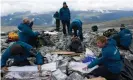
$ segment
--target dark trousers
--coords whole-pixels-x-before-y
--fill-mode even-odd
[[[56,30],[59,31],[60,25],[60,20],[58,19],[56,19]]]
[[[69,35],[70,22],[70,20],[62,20],[63,29],[63,33],[66,34],[67,34],[66,31],[66,27],[67,25],[67,30]]]
[[[88,73],[97,77],[101,76],[107,79],[108,80],[119,80],[119,74],[115,74],[110,72],[107,68],[102,65],[103,66],[100,66],[96,69],[90,73]]]
[[[28,44],[30,44],[32,46],[37,48],[38,46],[38,44],[37,37],[31,37],[28,42]]]
[[[74,30],[74,36],[78,36],[77,34],[78,29],[73,29]],[[79,35],[81,41],[83,41],[83,35],[81,31],[81,34]],[[82,31],[82,30],[81,30]]]
[[[15,61],[10,65],[12,66],[23,66],[30,65],[30,62],[27,60],[26,60],[19,62]]]

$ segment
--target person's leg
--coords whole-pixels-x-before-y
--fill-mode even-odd
[[[97,77],[101,76],[107,79],[108,80],[118,80],[119,76],[118,74],[112,74],[110,71],[109,72],[107,68],[103,66],[98,66],[100,67],[96,69],[89,74],[91,74]]]
[[[70,22],[70,20],[68,20],[67,23],[67,28],[68,34],[69,34]]]
[[[79,36],[81,41],[83,41],[83,36],[82,32],[80,36]]]
[[[56,18],[56,31],[58,27],[58,22]]]
[[[30,44],[32,46],[37,48],[38,46],[37,37],[31,37],[28,42],[28,44]]]
[[[26,60],[19,62],[15,61],[10,65],[12,66],[23,66],[30,65],[30,64],[28,60]]]
[[[60,20],[58,19],[56,19],[56,30],[59,31],[60,24]]]
[[[62,21],[63,29],[63,33],[66,34],[66,22],[64,21]]]

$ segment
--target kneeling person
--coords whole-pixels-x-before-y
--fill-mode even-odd
[[[97,59],[96,59],[88,65],[88,68],[91,68],[97,65],[99,65],[99,68],[96,69],[91,73],[95,76],[100,76],[104,77],[108,80],[118,80],[119,75],[122,69],[122,62],[119,51],[116,47],[116,43],[115,40],[111,39],[107,39],[105,36],[101,36],[97,38],[97,46],[101,48],[102,48],[102,57],[101,57]]]
[[[40,52],[38,52],[32,48],[33,47],[28,44],[20,41],[18,41],[16,42],[7,48],[6,50],[2,55],[1,64],[2,70],[7,71],[5,70],[9,70],[8,69],[6,65],[6,63],[9,58],[14,59],[14,62],[10,65],[13,66],[23,66],[30,65],[29,60],[28,62],[27,58],[32,56],[36,57],[36,62],[35,62],[38,66],[39,72],[41,70],[41,66],[43,63],[43,57]]]

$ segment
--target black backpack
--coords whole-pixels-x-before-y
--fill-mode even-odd
[[[69,50],[77,53],[81,53],[83,51],[82,44],[79,38],[76,38],[71,40],[72,41],[69,47],[71,49]]]

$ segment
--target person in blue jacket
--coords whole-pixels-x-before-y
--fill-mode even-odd
[[[35,41],[37,41],[37,37],[39,34],[39,32],[33,32],[32,29],[33,22],[30,23],[29,19],[28,18],[24,18],[26,19],[23,19],[23,23],[21,23],[18,27],[18,32],[19,40],[27,43],[33,46],[37,46],[37,42]]]
[[[36,58],[36,61],[35,62],[38,66],[39,72],[41,70],[41,66],[43,63],[43,57],[40,52],[38,52],[34,49],[33,48],[33,47],[26,43],[25,42],[17,41],[18,42],[14,42],[11,46],[10,45],[2,55],[1,60],[1,66],[2,70],[7,71],[8,69],[8,65],[7,67],[6,63],[8,59],[12,59],[15,61],[10,65],[13,66],[23,66],[30,65],[29,61],[27,59],[28,57],[32,57],[31,56]]]
[[[64,35],[67,35],[66,30],[66,26],[67,24],[67,29],[69,34],[70,21],[71,16],[70,15],[70,11],[66,3],[67,2],[63,2],[63,6],[60,10],[59,12],[60,16],[60,20],[61,20],[63,27],[63,31]]]
[[[102,56],[96,59],[89,64],[87,68],[91,68],[97,65],[99,65],[99,67],[90,73],[97,77],[100,76],[101,76],[107,79],[108,80],[118,80],[120,72],[121,72],[123,63],[122,64],[122,60],[120,56],[120,53],[116,46],[116,41],[112,39],[108,39],[104,36],[99,36],[97,39],[97,46],[101,48],[102,48]],[[86,69],[85,67],[84,69]]]
[[[56,29],[58,32],[60,28],[60,24],[59,13],[57,10],[56,13],[55,12],[54,17],[56,21]]]
[[[126,29],[124,24],[121,24],[120,32],[118,34],[118,38],[119,36],[120,40],[118,44],[119,47],[123,49],[127,49],[128,50],[130,45],[131,45],[132,38],[132,34],[129,29]]]
[[[76,19],[74,20],[73,20],[70,26],[70,27],[69,31],[70,29],[69,33],[72,34],[72,30],[74,30],[74,36],[78,36],[82,42],[83,38],[82,29],[82,24],[81,20],[77,19]]]

